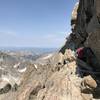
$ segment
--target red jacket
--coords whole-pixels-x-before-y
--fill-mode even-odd
[[[82,47],[80,48],[78,48],[76,52],[77,52],[77,55],[79,59],[82,59],[84,55],[83,52],[84,54],[84,48]]]

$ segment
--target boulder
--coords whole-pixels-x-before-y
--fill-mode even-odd
[[[21,88],[21,91],[20,89],[17,95],[16,100],[28,100],[30,97],[30,95],[36,95],[41,88],[42,88],[40,82],[39,82],[35,80],[32,81],[27,84],[22,87],[24,88]]]
[[[70,49],[66,49],[64,55],[64,60],[66,60],[70,62],[75,61],[76,57],[75,59],[75,55],[74,51],[73,51]]]
[[[67,70],[63,71],[65,70],[61,70],[60,72],[56,72],[50,77],[46,83],[45,88],[46,89],[40,90],[42,91],[38,93],[37,100],[84,100],[82,96],[81,97],[81,93],[79,87],[77,87],[75,83],[78,83],[75,81],[76,82],[72,82],[71,77],[70,75],[65,75],[67,74]],[[74,80],[76,80],[74,76],[73,79]]]
[[[81,84],[82,86],[81,85],[82,91],[82,92],[87,93],[93,92],[95,88],[96,89],[97,88],[97,84],[95,80],[89,75],[89,76],[84,77]]]
[[[12,87],[8,81],[4,80],[0,80],[0,94],[8,93],[11,89]]]

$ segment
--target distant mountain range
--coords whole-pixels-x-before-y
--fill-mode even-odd
[[[52,52],[57,51],[57,48],[41,48],[35,47],[37,48],[33,47],[0,47],[0,51],[9,52],[16,52],[20,51],[21,53],[21,51],[26,52],[30,52],[34,54],[39,54],[48,53]]]
[[[11,81],[11,84],[15,84],[15,83],[19,84],[19,81],[24,72],[26,71],[27,67],[34,63],[37,59],[47,55],[48,56],[49,54],[57,51],[57,49],[51,48],[13,48],[3,47],[1,48],[0,49],[0,80],[2,80],[3,82],[4,79],[8,81]]]

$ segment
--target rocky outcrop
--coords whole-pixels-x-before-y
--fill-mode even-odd
[[[89,75],[89,76],[83,78],[78,76],[80,75],[79,71],[78,73],[76,59],[74,53],[70,49],[66,50],[66,51],[64,55],[57,53],[47,60],[49,60],[49,63],[41,64],[30,64],[27,69],[25,73],[24,73],[21,81],[20,86],[17,87],[16,90],[11,89],[10,91],[3,93],[5,94],[0,95],[0,100],[89,100],[93,99],[93,95],[94,89],[95,91],[97,87],[97,83],[92,76]],[[56,58],[59,59],[59,60],[54,59]],[[62,60],[62,63],[59,63],[59,61],[61,62]],[[63,57],[63,61],[62,59]],[[5,87],[4,88],[5,90]]]

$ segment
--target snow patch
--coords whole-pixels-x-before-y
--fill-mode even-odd
[[[34,64],[34,67],[37,69],[38,68],[36,64]]]
[[[26,71],[28,69],[26,67],[22,69],[18,69],[18,72],[22,73]]]
[[[49,55],[42,58],[43,59],[45,60],[48,59],[54,55],[52,54],[47,54]]]

